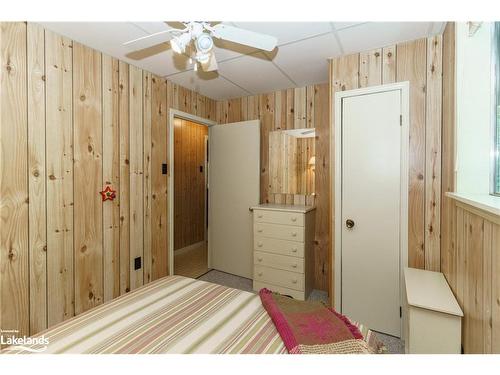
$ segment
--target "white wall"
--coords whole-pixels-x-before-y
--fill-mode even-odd
[[[483,23],[479,29],[473,36],[469,36],[469,28],[467,23],[457,23],[456,32],[456,110],[457,132],[456,136],[457,154],[456,174],[457,180],[457,192],[473,194],[490,194],[490,160],[492,133],[491,49],[491,23]]]

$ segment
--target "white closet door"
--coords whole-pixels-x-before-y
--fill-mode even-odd
[[[252,214],[248,208],[259,204],[260,190],[260,124],[258,120],[211,126],[209,132],[209,267],[232,274],[252,279],[253,261],[253,237]]]
[[[342,294],[341,301],[342,313],[372,329],[400,337],[400,233],[401,195],[401,135],[400,116],[402,112],[401,90],[394,90],[343,98],[342,104],[342,209],[342,240],[341,282]]]

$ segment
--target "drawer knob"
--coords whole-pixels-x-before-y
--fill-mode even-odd
[[[297,251],[297,248],[293,248],[292,251],[294,253],[298,252]]]
[[[260,272],[259,271],[258,276],[262,276],[263,274],[264,273]]]
[[[261,214],[256,215],[259,217],[257,218],[261,218],[264,216]]]
[[[258,229],[257,231],[260,233],[264,232],[263,231],[263,229]]]
[[[296,217],[292,217],[291,220],[292,222],[296,222],[297,220],[297,218]]]
[[[291,236],[292,234],[292,237],[296,237],[297,235],[297,233],[296,232],[292,232]]]
[[[263,246],[262,242],[259,242],[257,245],[258,247],[262,247]]]
[[[293,264],[292,267],[293,268],[297,268],[297,264]]]
[[[293,279],[292,282],[294,284],[298,283],[297,282],[297,279]]]
[[[260,257],[257,259],[260,263],[262,261],[262,257]]]

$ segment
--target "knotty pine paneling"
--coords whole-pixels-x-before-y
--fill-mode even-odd
[[[103,174],[103,185],[112,185],[115,190],[119,191],[120,187],[119,111],[118,99],[119,85],[119,64],[118,60],[106,55],[102,55],[102,102],[103,124]],[[104,302],[108,301],[120,295],[120,265],[119,261],[120,243],[120,208],[118,199],[103,206],[103,254],[104,258],[103,262],[104,272]],[[109,148],[105,145],[111,145]]]
[[[169,108],[175,108],[213,120],[217,116],[215,101],[65,38],[34,24],[20,23],[0,23],[0,56],[2,71],[0,94],[1,107],[0,116],[0,218],[0,329],[18,329],[21,334],[34,334],[145,283],[167,275],[167,176],[161,173],[161,163],[167,163],[167,121]],[[107,183],[117,191],[116,200],[102,202],[100,192]],[[134,256],[142,256],[142,269],[134,271],[132,265]]]
[[[162,163],[167,162],[167,83],[162,79],[152,75],[151,143],[151,163],[153,167],[151,173],[151,197],[152,201],[151,214],[151,231],[154,235],[152,236],[151,253],[151,263],[152,280],[154,280],[167,275],[168,268],[167,253],[168,240],[167,221],[168,206],[167,191],[167,176],[163,175],[160,167]]]
[[[498,217],[462,203],[453,201],[455,216],[453,222],[455,226],[454,235],[455,235],[456,251],[447,262],[454,263],[453,267],[456,271],[455,283],[450,285],[464,313],[462,321],[462,346],[466,354],[500,353],[500,297],[500,221]]]
[[[144,262],[144,226],[144,209],[143,205],[144,201],[143,178],[143,157],[144,153],[143,146],[143,86],[142,70],[134,66],[130,66],[129,71],[129,128],[130,134],[129,138],[130,154],[129,164],[130,168],[130,261],[129,269],[130,271],[130,288],[133,290],[143,285],[143,268],[134,271],[134,258],[141,257]]]
[[[102,202],[96,194],[101,190],[103,185],[102,176],[102,121],[101,54],[89,48],[78,43],[73,43],[73,137],[74,159],[74,220],[75,314],[81,313],[103,302],[103,265]]]
[[[208,127],[189,121],[176,118],[174,126],[174,226],[174,251],[204,241],[205,237],[205,203],[206,199],[205,180],[205,137],[208,133]],[[200,166],[204,168],[200,172]]]
[[[143,215],[144,219],[143,224],[144,251],[143,268],[143,283],[146,284],[152,280],[152,255],[151,246],[152,240],[151,223],[152,225],[151,216],[152,190],[151,183],[151,150],[152,146],[151,131],[151,118],[152,105],[151,100],[152,90],[151,86],[152,74],[143,70],[143,153],[144,151],[143,160]]]
[[[425,268],[425,165],[426,151],[425,147],[426,109],[426,73],[427,39],[422,39],[397,45],[396,76],[397,81],[410,81],[410,125],[409,166],[408,233],[408,263],[409,267]]]
[[[129,65],[121,61],[119,63],[119,143],[120,165],[120,184],[118,188],[120,224],[119,231],[120,245],[120,255],[119,259],[120,267],[120,295],[130,291],[130,192],[130,145],[129,114]]]
[[[433,271],[440,271],[440,263],[441,259],[440,248],[440,237],[441,189],[441,182],[442,112],[442,89],[443,39],[441,34],[427,39],[427,65],[425,139],[425,210],[424,214],[425,226],[425,269]]]
[[[41,331],[47,327],[47,292],[46,223],[46,196],[45,141],[45,66],[44,29],[34,24],[27,24],[28,109],[28,157],[29,195],[30,199],[29,212],[29,235],[30,311],[30,326],[32,330]]]
[[[46,184],[47,202],[46,206],[47,228],[47,303],[48,327],[70,318],[74,315],[74,287],[73,214],[73,137],[72,68],[73,46],[72,41],[45,29],[45,40],[46,130],[46,145],[45,149],[47,173]]]
[[[27,149],[28,145],[27,66],[27,32],[25,23],[0,23],[0,65],[1,69],[0,92],[0,195],[0,330],[18,330],[21,336],[29,333],[30,320],[29,269],[29,234],[28,229],[29,221],[28,158]]]

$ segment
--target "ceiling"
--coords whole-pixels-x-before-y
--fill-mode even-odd
[[[130,46],[123,46],[124,42],[173,27],[181,27],[175,23],[153,22],[40,22],[46,28],[93,48],[163,77],[167,78],[171,81],[218,100],[257,94],[288,88],[326,82],[328,78],[327,58],[358,52],[441,33],[444,27],[444,22],[223,22],[231,25],[276,36],[278,40],[278,47],[272,52],[263,52],[231,43],[216,40],[215,54],[219,65],[218,71],[209,73],[195,72],[185,56],[173,53],[168,42],[135,52]]]

